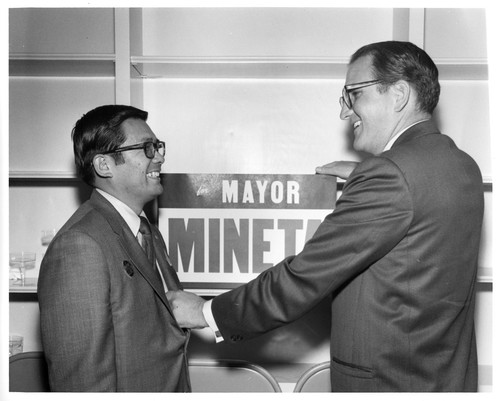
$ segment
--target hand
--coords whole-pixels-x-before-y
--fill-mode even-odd
[[[208,327],[208,325],[204,317],[202,309],[205,302],[204,299],[192,293],[183,291],[169,291],[165,294],[172,307],[174,315],[180,327],[185,328],[198,329]]]
[[[336,176],[343,179],[347,179],[355,168],[356,168],[359,163],[350,161],[335,161],[316,168],[316,173],[320,174],[331,175]]]

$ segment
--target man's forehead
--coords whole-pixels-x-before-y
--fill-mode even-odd
[[[122,129],[126,136],[126,141],[144,142],[156,138],[154,134],[148,124],[144,120],[132,118],[125,120],[122,124]]]
[[[346,85],[350,85],[359,82],[369,81],[374,79],[372,69],[372,65],[371,56],[363,56],[358,59],[349,65],[347,70],[346,79]]]

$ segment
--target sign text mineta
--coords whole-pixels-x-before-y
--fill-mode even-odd
[[[306,241],[312,237],[324,217],[333,210],[336,196],[336,183],[334,178],[314,175],[288,175],[168,174],[162,176],[164,192],[159,201],[159,226],[166,241],[172,263],[186,289],[191,284],[197,288],[228,286],[249,281],[287,256],[300,252]]]

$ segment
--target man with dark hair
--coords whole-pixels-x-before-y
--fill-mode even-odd
[[[347,180],[334,211],[326,217],[313,237],[298,255],[287,258],[249,283],[206,302],[193,294],[168,292],[177,318],[182,326],[195,328],[209,326],[226,341],[234,343],[251,338],[298,319],[326,297],[331,297],[331,385],[333,391],[477,391],[477,359],[474,326],[475,288],[483,209],[482,177],[477,164],[448,137],[440,133],[430,118],[439,98],[438,70],[428,55],[412,43],[390,41],[371,44],[360,49],[351,58],[340,102],[341,118],[349,122],[354,132],[354,149],[372,154],[361,163],[334,163],[318,168],[318,172],[340,175]]]
[[[146,122],[148,113],[130,106],[109,105],[99,107],[86,113],[75,125],[72,134],[77,172],[83,181],[94,187],[91,198],[82,205],[59,231],[49,246],[41,265],[38,286],[43,350],[48,364],[51,391],[128,391],[133,392],[190,391],[186,351],[189,331],[179,328],[165,294],[166,290],[181,290],[180,282],[169,261],[164,241],[158,229],[148,223],[143,207],[163,192],[160,180],[161,165],[165,162],[165,144],[157,138]]]

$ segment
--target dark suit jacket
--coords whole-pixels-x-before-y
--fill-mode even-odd
[[[474,323],[475,288],[479,245],[483,213],[482,177],[476,164],[469,156],[458,149],[450,138],[439,133],[432,122],[426,121],[412,127],[401,136],[390,150],[361,162],[347,180],[334,212],[327,216],[300,254],[286,259],[248,284],[215,298],[212,305],[213,313],[222,335],[228,342],[247,339],[299,318],[325,297],[332,296],[331,357],[332,391],[475,391],[477,387],[477,362]]]
[[[190,391],[186,352],[189,333],[179,327],[172,313],[161,283],[155,275],[139,243],[123,219],[110,203],[95,190],[90,199],[82,205],[61,229],[51,243],[42,262],[38,284],[38,292],[41,320],[42,344],[48,364],[51,391],[132,391],[137,392]],[[158,229],[152,226],[157,257],[162,269],[172,269],[166,265],[166,248]],[[169,282],[169,289],[178,289],[180,284],[174,275],[175,282]]]

